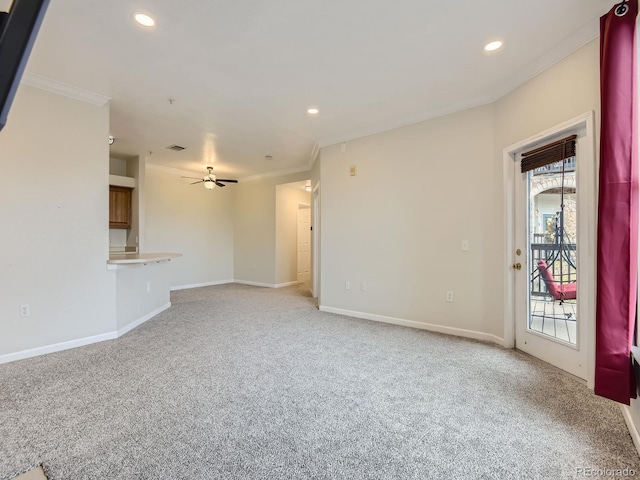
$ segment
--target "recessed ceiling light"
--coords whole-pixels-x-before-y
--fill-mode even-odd
[[[320,112],[319,111],[318,107],[314,106],[310,106],[307,110],[307,113],[311,115],[316,115]]]
[[[134,15],[134,19],[141,25],[147,27],[151,27],[155,25],[155,21],[153,18],[146,14],[142,13],[138,13]]]
[[[502,41],[493,41],[485,45],[484,50],[488,52],[496,51],[497,50],[502,47],[503,44]]]

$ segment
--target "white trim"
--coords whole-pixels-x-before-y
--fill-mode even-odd
[[[239,182],[243,183],[261,180],[263,179],[272,178],[283,176],[296,173],[308,172],[309,170],[308,166],[301,166],[303,167],[298,167],[276,171],[253,175],[239,179]]]
[[[297,281],[275,284],[266,283],[242,280],[234,279],[233,283],[248,285],[253,286],[271,288],[279,288],[286,287],[299,284],[299,282]]]
[[[633,418],[631,414],[631,410],[630,406],[624,405],[620,405],[621,407],[622,413],[626,423],[634,444],[639,456],[640,454],[640,435],[633,421]]]
[[[70,349],[117,338],[117,331],[107,333],[83,338],[35,348],[8,354],[0,355],[0,364],[6,363],[47,354]]]
[[[593,140],[587,146],[584,156],[594,158],[594,181],[592,185],[581,185],[580,189],[586,200],[580,200],[583,212],[577,223],[588,228],[589,242],[580,242],[586,253],[581,253],[580,269],[585,274],[579,274],[578,280],[582,292],[587,292],[586,298],[592,298],[588,301],[583,299],[579,304],[581,318],[595,318],[595,227],[597,220],[590,217],[596,214],[597,179],[598,159],[595,146],[595,123],[593,110],[585,113],[523,140],[503,148],[503,184],[505,237],[504,266],[510,272],[504,275],[504,288],[505,294],[503,306],[505,345],[513,349],[516,339],[515,323],[516,319],[516,308],[514,296],[514,275],[510,266],[512,262],[515,237],[515,214],[513,204],[515,199],[514,154],[547,138],[580,128],[585,128],[585,137]],[[594,389],[595,361],[595,322],[592,322],[589,329],[585,330],[585,345],[579,345],[579,349],[586,348],[586,379],[588,388]],[[589,265],[589,259],[593,259],[593,265]]]
[[[175,286],[170,287],[170,291],[175,291],[187,289],[198,288],[218,285],[234,283],[233,278],[228,280],[223,280],[207,282],[200,283]]]
[[[271,284],[259,282],[250,281],[234,279],[234,283],[253,286],[271,288],[275,288],[275,284]]]
[[[514,283],[513,272],[510,267],[514,249],[514,237],[513,230],[515,222],[514,204],[515,194],[514,159],[508,147],[503,150],[503,191],[505,235],[504,266],[509,270],[503,277],[503,287],[505,293],[503,311],[503,321],[504,327],[503,331],[506,347],[511,348],[515,348],[515,316]]]
[[[491,342],[505,347],[505,340],[494,335],[476,331],[425,323],[409,320],[361,312],[347,310],[338,308],[323,306],[319,306],[320,311],[380,322],[419,329],[456,336]]]
[[[127,333],[133,329],[144,323],[155,316],[171,307],[171,302],[169,302],[162,306],[157,308],[145,315],[121,328],[117,330],[117,337],[120,337]]]
[[[109,174],[109,186],[119,186],[131,188],[136,188],[136,178]]]
[[[558,63],[595,39],[599,37],[599,26],[598,22],[590,22],[570,35],[554,47],[546,52],[540,57],[529,63],[523,68],[511,75],[502,82],[497,84],[493,90],[492,101],[493,103]]]
[[[111,98],[86,90],[46,77],[28,72],[24,72],[20,83],[63,96],[101,107],[109,102]]]
[[[123,327],[117,330],[103,334],[78,339],[16,352],[8,354],[0,355],[0,364],[6,363],[70,349],[88,345],[104,341],[117,339],[163,311],[171,307],[171,303],[169,302]]]
[[[340,135],[321,138],[318,141],[320,148],[357,139],[448,115],[484,105],[492,104],[517,88],[583,47],[599,35],[597,22],[591,22],[575,32],[535,61],[531,62],[524,68],[520,70],[516,76],[509,77],[506,81],[496,86],[488,95],[482,96],[457,104],[394,120],[390,122],[383,122],[371,128],[348,132]]]
[[[313,250],[312,263],[312,298],[318,299],[318,303],[320,303],[320,276],[321,272],[320,259],[321,256],[320,247],[321,216],[320,215],[321,210],[320,199],[320,180],[314,187],[312,193],[313,211],[313,226],[312,237]]]
[[[389,122],[385,122],[380,125],[365,129],[331,137],[321,138],[318,141],[320,148],[347,142],[369,136],[386,132],[433,119],[442,117],[474,108],[486,105],[495,102],[495,98],[491,97],[483,96],[478,98],[456,104],[425,112]]]

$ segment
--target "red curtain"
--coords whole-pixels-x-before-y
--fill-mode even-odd
[[[601,101],[601,129],[597,252],[596,345],[595,393],[627,405],[637,396],[630,354],[633,342],[636,312],[638,240],[638,145],[636,40],[635,36],[638,0],[631,0],[615,6],[601,20],[600,45]]]

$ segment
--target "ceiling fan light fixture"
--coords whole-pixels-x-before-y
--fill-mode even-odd
[[[216,186],[215,182],[206,176],[204,182],[204,187],[209,190],[213,190]]]

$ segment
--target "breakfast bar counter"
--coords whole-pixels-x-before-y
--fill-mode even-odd
[[[174,258],[182,256],[182,254],[176,253],[137,253],[133,254],[119,253],[113,253],[109,255],[109,258],[106,264],[113,265],[136,264],[145,264],[154,262],[169,261]]]

